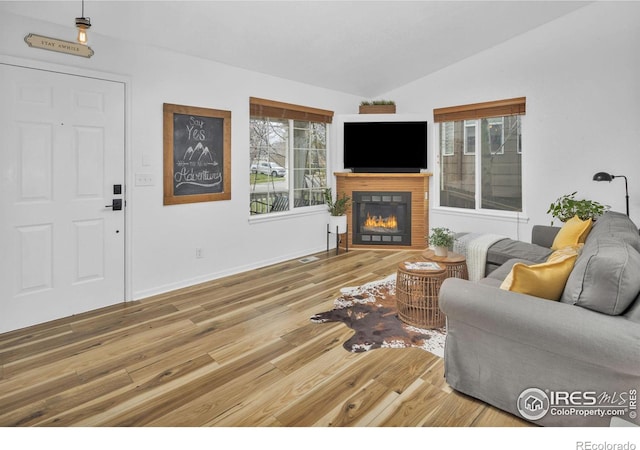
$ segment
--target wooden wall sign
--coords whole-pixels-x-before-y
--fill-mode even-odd
[[[231,112],[205,108],[168,104],[163,104],[164,142],[164,204],[166,205],[231,199],[231,157],[230,152],[231,130]]]
[[[94,55],[94,51],[88,46],[74,42],[52,38],[30,33],[24,39],[28,46],[31,47],[53,51],[89,58]]]

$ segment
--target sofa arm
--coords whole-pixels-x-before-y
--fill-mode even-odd
[[[532,229],[532,237],[531,242],[540,246],[548,248],[552,246],[554,240],[561,228],[559,227],[540,225],[535,225]]]
[[[460,322],[512,341],[531,346],[569,358],[598,366],[606,367],[614,371],[635,375],[640,374],[640,324],[629,321],[623,316],[610,316],[572,305],[542,299],[456,278],[448,278],[442,284],[439,297],[440,307],[451,323]]]

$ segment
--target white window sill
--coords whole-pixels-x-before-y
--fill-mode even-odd
[[[315,215],[328,215],[327,207],[324,205],[317,205],[308,207],[296,208],[292,210],[288,211],[251,215],[248,220],[250,224],[254,224],[275,221],[285,220],[293,218]]]
[[[484,210],[467,210],[459,208],[433,207],[431,211],[439,214],[448,215],[471,218],[492,219],[497,219],[502,221],[518,223],[529,223],[530,218],[522,212],[496,211]]]

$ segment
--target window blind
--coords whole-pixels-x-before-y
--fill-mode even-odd
[[[256,117],[264,117],[311,121],[314,122],[331,123],[333,118],[334,112],[332,111],[292,104],[274,101],[260,98],[250,97],[250,115]]]
[[[434,109],[434,122],[438,123],[463,120],[479,119],[493,117],[499,117],[517,115],[524,115],[526,112],[526,97],[515,98],[495,101],[448,107]]]

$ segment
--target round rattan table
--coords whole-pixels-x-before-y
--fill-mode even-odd
[[[447,257],[440,256],[436,256],[434,250],[429,249],[422,253],[422,256],[425,260],[435,262],[445,267],[448,277],[454,277],[464,279],[468,279],[468,271],[466,259],[463,255],[449,251]]]
[[[407,324],[420,328],[440,328],[445,326],[446,316],[439,308],[438,297],[441,284],[447,277],[447,270],[440,264],[438,269],[417,269],[410,263],[399,263],[397,270],[396,283],[396,300],[398,311],[398,317]]]

